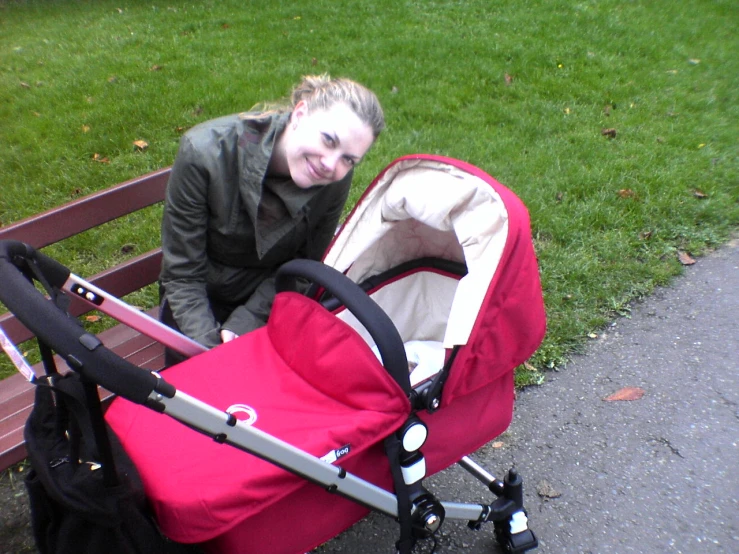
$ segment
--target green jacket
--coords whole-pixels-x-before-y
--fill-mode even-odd
[[[162,225],[163,260],[160,279],[164,294],[181,332],[209,348],[221,344],[220,329],[227,329],[241,335],[265,324],[275,292],[274,277],[276,269],[285,262],[295,258],[321,259],[336,230],[350,188],[352,173],[336,183],[304,189],[297,187],[290,179],[265,176],[275,141],[287,124],[289,114],[268,114],[252,118],[231,115],[197,125],[183,136],[167,187]]]

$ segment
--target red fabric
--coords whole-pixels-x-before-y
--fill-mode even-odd
[[[315,303],[292,292],[277,297],[268,326],[166,370],[162,376],[177,388],[222,411],[234,404],[246,404],[255,409],[259,417],[253,426],[319,457],[350,443],[351,453],[340,460],[342,464],[379,441],[408,418],[408,404],[398,386],[394,383],[359,336],[353,330]],[[303,486],[305,481],[269,463],[227,445],[221,445],[174,420],[119,398],[112,403],[105,416],[141,473],[145,488],[164,534],[179,542],[203,542],[218,536]]]
[[[233,404],[248,404],[258,411],[256,427],[317,456],[349,443],[352,451],[337,463],[352,473],[390,491],[392,482],[381,441],[408,417],[407,400],[357,333],[313,302],[290,292],[277,295],[268,326],[165,371],[163,377],[176,387],[223,411]],[[237,554],[301,554],[334,536],[365,515],[366,509],[231,446],[219,445],[168,417],[118,399],[113,402],[106,416],[141,472],[147,492],[165,534],[181,542],[202,542],[207,552]],[[459,350],[443,393],[442,409],[432,414],[418,414],[429,424],[429,438],[423,450],[431,476],[498,436],[509,426],[513,411],[513,369],[532,354],[544,336],[545,320],[538,270],[530,236],[528,213],[517,196],[470,164],[436,156],[411,156],[397,161],[422,158],[452,164],[481,178],[498,191],[509,213],[509,234],[500,265],[491,284],[467,345]]]
[[[508,189],[480,170],[470,166],[465,169],[486,181],[499,194],[507,209],[509,226],[506,244],[496,272],[490,285],[467,345],[459,352],[445,387],[442,405],[448,405],[457,399],[496,379],[526,361],[540,345],[546,330],[546,319],[538,267],[531,236],[528,211],[519,198]]]

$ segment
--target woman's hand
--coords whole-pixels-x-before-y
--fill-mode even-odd
[[[226,343],[238,337],[238,335],[230,330],[224,329],[220,331],[221,339],[223,343]]]

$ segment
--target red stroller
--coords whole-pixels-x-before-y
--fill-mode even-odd
[[[86,377],[118,394],[105,415],[138,469],[161,530],[174,541],[200,544],[206,552],[302,554],[339,533],[374,509],[399,520],[398,552],[410,552],[417,540],[436,534],[445,519],[466,520],[474,528],[492,520],[498,541],[507,552],[524,552],[538,546],[522,505],[522,481],[513,468],[501,482],[466,456],[507,429],[513,412],[513,370],[533,353],[544,337],[545,321],[539,276],[525,207],[513,193],[474,166],[448,158],[418,155],[397,159],[374,180],[337,234],[322,263],[296,259],[278,270],[278,294],[267,326],[205,353],[198,345],[88,284],[42,254],[32,253],[41,268],[50,268],[54,284],[68,293],[90,297],[101,311],[129,319],[128,324],[193,357],[157,375],[134,367],[100,348],[78,352],[81,330],[70,330],[71,340],[53,337],[52,347],[78,369],[80,356],[95,362],[81,365]],[[458,462],[497,496],[489,505],[442,502],[423,487],[423,478]],[[67,321],[31,287],[34,303],[5,302],[18,292],[11,287],[0,299],[39,336],[51,325],[67,325]],[[0,266],[19,261],[18,242],[0,248]],[[290,291],[297,277],[315,283],[309,296]],[[33,324],[43,310],[44,330]]]

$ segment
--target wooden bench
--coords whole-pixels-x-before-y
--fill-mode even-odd
[[[10,239],[22,241],[38,249],[61,241],[103,224],[163,201],[170,170],[166,168],[78,199],[59,207],[0,228],[0,239]],[[19,372],[0,381],[0,472],[26,457],[23,435],[23,428],[33,405],[34,395],[33,386]],[[157,281],[161,262],[161,249],[155,249],[85,279],[115,296],[120,297],[143,288]],[[97,335],[105,345],[122,357],[141,367],[158,371],[164,364],[164,349],[162,345],[124,325],[120,324]],[[33,334],[10,313],[5,313],[0,316],[0,326],[12,342],[17,345],[32,338]],[[91,311],[87,304],[73,299],[69,309],[71,314],[79,316]],[[43,369],[39,363],[34,369],[37,375],[43,374]],[[157,317],[157,307],[147,313]]]

